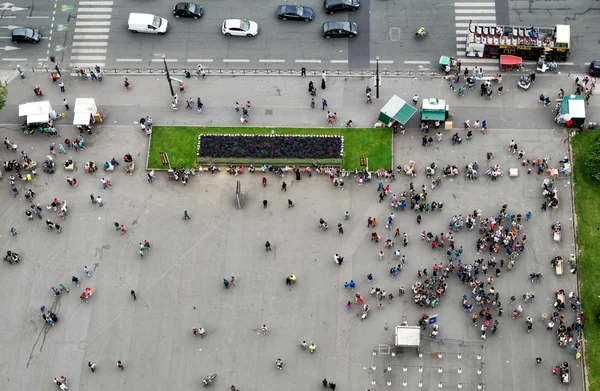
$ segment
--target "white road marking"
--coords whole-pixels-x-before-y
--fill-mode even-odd
[[[496,26],[496,23],[478,22],[477,21],[477,26]],[[459,22],[455,23],[455,24],[457,28],[467,28],[469,27],[469,23],[457,23]]]
[[[102,54],[107,53],[107,49],[73,49],[72,48],[71,53],[75,54],[79,53],[82,54]]]
[[[72,46],[92,46],[90,47],[97,46],[107,46],[108,44],[108,42],[73,42]]]
[[[26,58],[3,58],[0,60],[5,61],[21,61],[21,62],[29,60]]]
[[[456,44],[456,48],[459,49],[466,49],[466,44]]]
[[[144,60],[141,59],[116,59],[117,62],[140,62]]]
[[[75,40],[108,40],[109,36],[107,35],[74,35],[73,38]]]
[[[187,62],[191,62],[206,63],[211,63],[215,60],[211,59],[187,59]]]
[[[404,64],[423,65],[431,64],[430,63],[430,61],[414,61],[406,60],[408,61],[404,61]]]
[[[164,60],[164,61],[169,62],[178,62],[178,60],[176,59],[170,59],[168,58]],[[155,62],[163,62],[163,60],[164,59],[153,59],[150,61]]]
[[[82,7],[78,8],[77,13],[87,12],[92,13],[106,13],[110,14],[112,12],[112,8],[80,8]]]
[[[75,26],[110,26],[111,22],[109,21],[83,21],[77,20],[75,24],[77,25]]]
[[[456,34],[458,35],[462,35],[463,37],[460,39],[464,39],[465,38],[464,35],[465,36],[470,32],[467,30],[456,30]]]
[[[223,59],[223,62],[240,63],[248,63],[251,61],[248,59]]]
[[[495,9],[456,9],[455,12],[457,14],[495,14]]]
[[[74,33],[109,33],[110,29],[111,28],[75,28],[74,31]]]
[[[259,62],[262,63],[285,63],[285,60],[273,59],[259,59]]]
[[[111,19],[112,16],[109,14],[92,14],[86,15],[88,14],[85,14],[81,15],[77,15],[77,17],[76,18],[80,20],[85,19]]]
[[[43,62],[48,60],[48,58],[38,58],[38,60],[37,58],[38,62]]]
[[[321,60],[310,59],[308,60],[295,60],[295,63],[316,63],[320,64],[321,62]]]
[[[80,60],[78,61],[84,60],[95,61],[102,60],[106,60],[106,56],[71,56],[70,60]]]
[[[76,67],[74,66],[81,67],[94,67],[97,65],[101,67],[105,67],[105,63],[70,63],[70,67]]]
[[[466,16],[455,16],[455,20],[458,21],[470,21],[468,20],[477,21],[482,21],[484,20],[493,21],[497,20],[495,16],[485,16],[473,15],[470,15]]]
[[[113,1],[79,1],[78,5],[81,6],[111,6],[113,5]]]
[[[17,17],[14,15],[12,16],[4,16],[0,17],[0,18],[5,19],[13,19]]]
[[[51,17],[49,16],[26,16],[27,19],[48,19]]]
[[[395,61],[389,60],[379,60],[379,64],[393,64],[394,62]],[[370,64],[377,64],[377,61],[375,60],[370,60]]]
[[[347,64],[348,62],[348,60],[331,60],[330,63],[335,64]]]
[[[456,2],[454,3],[455,7],[495,7],[495,2]]]

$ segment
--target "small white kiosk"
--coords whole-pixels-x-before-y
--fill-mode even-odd
[[[74,113],[74,117],[73,124],[86,126],[97,122],[101,123],[102,121],[101,115],[96,106],[94,98],[77,98],[75,102]]]
[[[395,344],[397,352],[406,350],[404,348],[410,348],[414,349],[417,354],[420,352],[420,338],[421,328],[418,326],[396,326],[395,333]]]
[[[56,119],[56,112],[52,108],[49,101],[41,101],[37,102],[32,102],[19,105],[19,117],[25,116],[27,117],[26,122],[28,124],[43,124]]]

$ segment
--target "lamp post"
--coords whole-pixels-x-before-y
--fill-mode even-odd
[[[376,99],[379,99],[379,88],[380,84],[379,69],[379,61],[380,57],[378,56],[376,56],[376,95]]]
[[[175,93],[173,89],[169,71],[167,65],[166,59],[166,55],[163,54],[162,57],[163,60],[166,73],[166,77],[170,88],[171,95],[172,97],[175,96]]]

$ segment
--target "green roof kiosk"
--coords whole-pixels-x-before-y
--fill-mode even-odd
[[[396,121],[403,125],[405,125],[408,121],[414,114],[418,110],[407,103],[407,102],[395,95],[385,104],[385,105],[381,110],[378,119],[383,125],[387,127],[391,126],[394,121]]]
[[[447,121],[450,117],[449,108],[445,100],[436,98],[428,98],[422,100],[421,115],[421,121],[438,121],[444,124],[445,129],[452,129],[452,121]]]

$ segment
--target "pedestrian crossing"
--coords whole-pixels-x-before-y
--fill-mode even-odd
[[[73,40],[73,46],[71,50],[70,67],[94,67],[97,65],[103,68],[105,66],[107,50],[113,6],[113,1],[98,1],[80,0],[77,5],[76,18]]]
[[[457,60],[461,62],[462,68],[482,68],[483,71],[496,72],[500,69],[498,59],[466,57],[466,40],[468,33],[469,22],[472,21],[479,25],[496,26],[496,21],[495,0],[487,0],[478,2],[454,2],[455,10],[456,42],[457,56]]]

